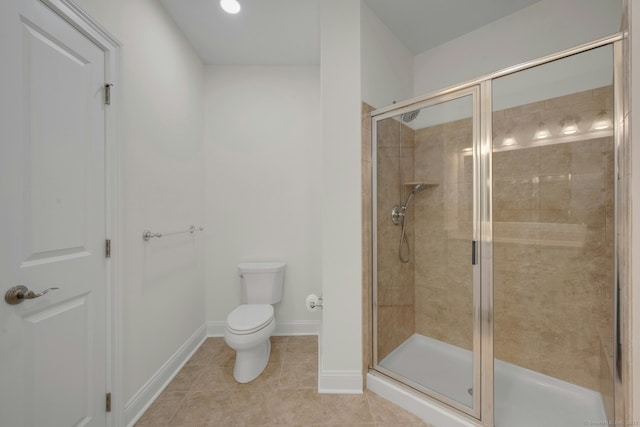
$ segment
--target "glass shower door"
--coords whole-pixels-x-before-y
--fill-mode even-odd
[[[425,101],[395,112],[373,118],[373,159],[376,163],[374,181],[374,308],[374,369],[474,416],[479,417],[479,395],[473,391],[479,387],[480,358],[479,303],[479,265],[474,265],[475,243],[479,241],[476,192],[479,148],[478,87],[472,88]]]
[[[608,424],[614,420],[614,297],[614,198],[615,194],[613,116],[613,47],[608,45],[493,80],[493,224],[495,420],[497,425],[544,426],[557,427]]]

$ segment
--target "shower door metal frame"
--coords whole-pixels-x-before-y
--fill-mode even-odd
[[[477,188],[483,176],[479,153],[481,152],[481,119],[480,112],[481,108],[480,85],[476,84],[437,96],[419,99],[415,102],[400,108],[395,108],[383,114],[372,113],[372,165],[377,165],[377,122],[387,119],[412,111],[471,96],[472,110],[473,188]],[[377,351],[378,346],[377,307],[377,251],[373,249],[372,254],[372,279],[373,283],[372,296],[372,355],[373,369],[397,381],[432,397],[468,415],[474,419],[481,419],[481,393],[473,393],[472,398],[472,407],[466,406],[459,402],[436,391],[425,387],[408,378],[402,376],[380,366]],[[480,390],[481,386],[481,315],[484,311],[481,306],[481,261],[472,266],[473,310],[473,381],[472,386],[474,390]],[[473,228],[471,240],[480,243],[482,239],[480,226],[481,196],[477,191],[473,191],[473,209],[472,218]],[[377,192],[377,174],[372,172],[372,249],[377,247],[377,200],[374,196]],[[477,250],[478,259],[482,260],[484,245],[480,244]],[[373,166],[372,171],[378,170]]]
[[[626,401],[624,388],[629,386],[629,378],[624,376],[625,367],[629,367],[631,358],[630,349],[624,354],[622,342],[630,343],[630,307],[629,299],[631,283],[626,283],[624,279],[630,277],[630,273],[621,270],[625,264],[631,266],[630,258],[626,263],[620,261],[621,253],[628,255],[629,251],[620,245],[631,244],[620,235],[628,236],[630,225],[627,221],[630,215],[625,214],[628,203],[622,201],[630,199],[628,176],[630,174],[628,153],[630,152],[628,105],[629,81],[625,72],[623,59],[624,51],[624,44],[629,41],[624,38],[612,43],[614,59],[614,83],[613,87],[614,97],[614,215],[614,288],[613,298],[614,344],[613,354],[614,360],[613,408],[615,425],[624,425],[629,412],[625,406]],[[617,399],[622,399],[622,414],[618,410]],[[625,301],[621,301],[621,293],[626,296]],[[623,366],[623,356],[627,362]]]
[[[493,426],[494,418],[493,297],[492,162],[493,147],[492,126],[492,83],[494,79],[512,74],[608,45],[613,48],[614,134],[615,177],[614,192],[615,225],[614,236],[614,308],[614,359],[628,358],[630,354],[629,346],[630,305],[629,301],[630,283],[619,283],[622,268],[628,269],[630,262],[628,251],[620,248],[621,240],[618,236],[620,232],[628,232],[629,166],[628,154],[630,149],[627,95],[629,80],[623,57],[627,34],[622,32],[494,72],[467,82],[371,111],[372,123],[372,267],[372,347],[373,365],[370,370],[379,372],[399,383],[420,391],[435,405],[443,408],[452,407],[457,410],[459,415],[479,426]],[[479,264],[477,269],[480,276],[477,298],[474,290],[474,323],[474,388],[477,380],[481,391],[479,396],[474,396],[473,410],[433,391],[412,385],[402,378],[379,367],[377,357],[377,270],[377,216],[376,212],[377,166],[377,121],[456,98],[466,91],[479,89],[479,110],[474,109],[474,118],[477,112],[480,120],[480,141],[474,141],[474,179],[479,179],[474,196],[474,221],[479,221],[474,227],[474,240],[477,228],[479,243]],[[626,400],[629,386],[628,361],[614,363],[614,402],[621,398],[623,414],[615,413],[615,424],[623,424],[629,413]],[[480,354],[476,355],[476,327],[480,334],[478,338]],[[625,263],[620,260],[620,253],[624,251]],[[629,274],[625,269],[622,276],[628,280]],[[476,372],[476,356],[481,360]],[[476,274],[474,268],[474,288]],[[478,406],[476,398],[480,399]]]

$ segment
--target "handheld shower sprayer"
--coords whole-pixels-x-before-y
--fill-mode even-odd
[[[404,204],[403,203],[402,207],[405,211],[408,208],[409,204],[414,196],[422,191],[427,188],[426,184],[422,183],[418,183],[420,184],[415,185]]]
[[[420,183],[414,186],[414,187],[405,201],[405,202],[399,205],[395,205],[392,210],[392,221],[396,226],[404,222],[405,214],[413,197],[428,187],[425,183]]]
[[[401,262],[406,263],[409,261],[409,256],[403,256],[404,248],[406,245],[408,253],[409,249],[409,243],[405,238],[407,222],[406,212],[413,197],[427,188],[426,183],[417,183],[412,190],[403,204],[394,206],[392,210],[392,222],[396,225],[402,224],[401,236],[399,250],[399,257]]]

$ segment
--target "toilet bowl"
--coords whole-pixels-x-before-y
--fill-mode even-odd
[[[265,369],[269,360],[271,346],[270,337],[276,327],[273,304],[281,300],[284,277],[285,263],[247,263],[238,265],[241,279],[242,296],[246,303],[238,306],[227,316],[224,338],[228,346],[237,352],[233,372],[234,379],[240,383],[247,383],[257,378]]]
[[[243,304],[234,309],[227,318],[227,324],[225,329],[224,338],[228,346],[236,351],[236,359],[233,372],[235,380],[241,383],[247,383],[258,377],[266,367],[269,359],[271,343],[269,338],[275,329],[276,323],[274,317],[273,306],[264,304]]]

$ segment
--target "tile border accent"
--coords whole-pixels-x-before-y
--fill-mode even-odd
[[[133,426],[149,407],[157,398],[170,382],[206,339],[206,334],[207,330],[206,325],[202,324],[193,334],[158,370],[138,391],[125,405],[124,410],[125,425],[129,427]]]
[[[297,321],[282,321],[284,322],[277,321],[275,330],[273,334],[275,336],[285,336],[308,335],[320,335],[320,328],[321,322],[318,320],[299,320]],[[209,337],[220,337],[224,336],[225,327],[226,321],[210,321],[206,323],[206,335]]]

